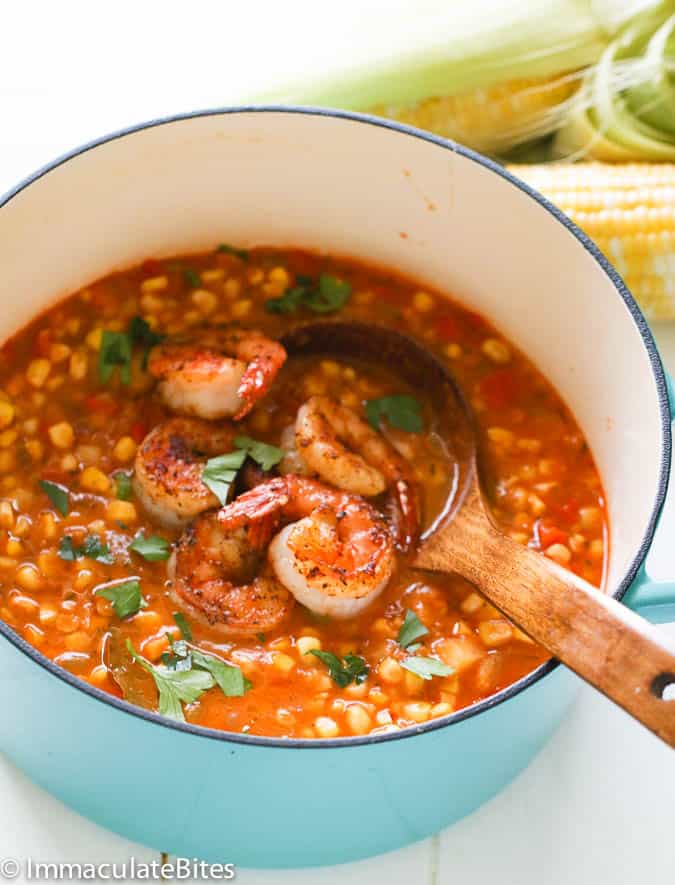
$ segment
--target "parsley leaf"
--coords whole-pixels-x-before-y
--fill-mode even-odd
[[[68,515],[69,509],[69,492],[67,488],[57,483],[46,480],[39,480],[38,484],[48,497],[60,514],[64,517]]]
[[[192,641],[192,632],[188,622],[184,615],[180,612],[173,612],[173,618],[180,630],[182,638],[188,641]]]
[[[67,535],[62,538],[59,545],[58,555],[63,559],[67,561],[74,561],[81,558],[91,558],[110,565],[114,560],[107,545],[103,543],[98,535],[93,534],[87,536],[81,546],[75,547],[71,536]]]
[[[220,243],[215,251],[222,253],[233,255],[244,261],[248,261],[249,255],[248,251],[243,249],[237,248],[225,243]]]
[[[364,659],[351,653],[344,656],[343,661],[331,652],[316,649],[312,649],[304,654],[311,654],[318,658],[328,667],[329,675],[338,686],[345,687],[351,683],[361,684],[368,676],[369,668]]]
[[[382,418],[386,418],[392,427],[408,432],[418,433],[422,431],[423,425],[421,410],[421,405],[415,397],[408,395],[393,395],[366,401],[366,417],[373,428],[378,429]]]
[[[135,316],[130,321],[128,329],[128,334],[132,344],[142,346],[144,349],[141,366],[144,371],[147,367],[148,356],[150,349],[164,340],[165,336],[158,333],[154,332],[146,320],[139,316]]]
[[[191,654],[194,665],[209,672],[226,697],[237,697],[242,696],[252,687],[252,683],[245,677],[239,667],[227,663],[215,656],[206,654],[196,649],[192,649]]]
[[[313,312],[322,314],[338,311],[344,306],[350,296],[352,287],[348,282],[339,280],[331,275],[322,273],[317,283],[308,278],[299,276],[296,281],[297,285],[286,290],[280,297],[269,299],[265,302],[265,308],[269,313],[284,314],[293,313],[301,307],[305,307]]]
[[[182,703],[195,703],[205,691],[213,687],[215,682],[211,674],[202,670],[185,669],[187,670],[170,669],[164,666],[154,666],[134,650],[131,640],[127,639],[126,644],[127,649],[135,661],[153,677],[158,691],[158,712],[162,715],[177,721],[185,721]]]
[[[168,559],[170,554],[170,545],[168,541],[162,537],[153,535],[149,537],[145,537],[142,533],[135,537],[133,541],[129,545],[128,549],[138,554],[148,561],[162,561]]]
[[[203,469],[202,474],[202,482],[215,494],[222,506],[226,504],[232,484],[246,457],[246,451],[239,450],[209,459]]]
[[[115,331],[104,330],[102,335],[101,346],[99,353],[98,372],[101,383],[108,383],[115,367],[119,367],[120,378],[123,384],[128,385],[131,381],[131,368],[132,342],[129,334]]]
[[[111,602],[116,615],[122,620],[136,614],[141,609],[147,607],[147,603],[142,597],[139,580],[135,578],[119,582],[115,582],[99,586],[95,591],[94,595],[103,597]]]
[[[133,491],[131,478],[126,472],[121,471],[115,473],[113,476],[115,483],[116,498],[120,500],[130,500]]]
[[[403,624],[399,631],[397,639],[398,643],[404,648],[409,647],[417,639],[429,633],[429,631],[419,619],[413,611],[407,608]]]
[[[430,657],[425,657],[411,656],[406,658],[401,662],[401,666],[406,669],[425,680],[429,680],[434,676],[447,676],[451,675],[455,672],[453,668],[448,666],[436,658]]]
[[[280,448],[270,445],[247,436],[240,436],[234,439],[234,444],[237,448],[246,452],[253,460],[257,462],[264,471],[267,471],[280,462],[286,453]]]
[[[185,283],[189,286],[194,288],[198,288],[201,284],[201,278],[198,272],[193,269],[189,268],[185,268],[183,271],[183,275]]]

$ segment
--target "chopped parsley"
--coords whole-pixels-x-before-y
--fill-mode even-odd
[[[111,602],[116,615],[122,620],[136,614],[142,609],[147,607],[147,603],[143,598],[141,593],[140,582],[137,578],[102,585],[96,589],[94,595],[103,597]]]
[[[246,451],[239,450],[209,459],[203,469],[202,474],[202,480],[218,499],[221,505],[226,505],[231,487],[235,479],[237,472],[241,467],[246,457]]]
[[[181,633],[182,640],[192,641],[192,632],[188,622],[184,615],[180,612],[173,612],[173,618]]]
[[[275,446],[259,441],[247,436],[240,436],[234,439],[234,444],[236,448],[244,451],[266,472],[281,461],[285,454],[284,450]]]
[[[39,480],[38,484],[48,497],[60,514],[64,517],[68,515],[69,509],[69,493],[68,489],[60,484],[47,480]]]
[[[148,561],[162,561],[168,559],[170,554],[170,544],[166,539],[159,536],[153,535],[146,537],[141,533],[135,537],[129,546],[128,549],[138,554]]]
[[[115,482],[115,491],[117,499],[122,500],[130,500],[133,490],[131,477],[126,473],[122,471],[114,473],[113,478]]]
[[[233,255],[243,261],[248,261],[249,255],[248,251],[243,249],[237,248],[228,244],[222,243],[217,246],[216,252]]]
[[[198,288],[201,284],[201,278],[198,272],[193,269],[189,268],[183,268],[183,276],[185,283],[189,286],[193,288]]]
[[[107,330],[103,330],[98,366],[99,381],[104,384],[108,382],[115,368],[119,369],[120,380],[127,386],[131,381],[131,370],[132,344],[130,335],[126,333]]]
[[[277,298],[268,299],[265,303],[265,308],[269,313],[288,314],[297,311],[300,307],[304,307],[313,312],[322,314],[335,312],[341,309],[346,303],[351,293],[352,287],[348,282],[340,280],[324,272],[316,282],[310,278],[302,276],[296,277],[296,285],[286,290],[282,295]]]
[[[62,538],[59,545],[58,555],[63,559],[67,561],[73,561],[83,558],[90,558],[104,563],[111,564],[114,560],[107,545],[102,541],[97,534],[87,535],[82,545],[76,547],[71,536],[67,535]]]
[[[352,683],[360,684],[366,680],[369,672],[369,668],[364,659],[352,653],[346,654],[342,660],[333,653],[316,649],[312,649],[304,654],[312,654],[328,667],[329,675],[339,687],[345,687]]]
[[[453,668],[448,666],[436,658],[430,657],[409,656],[401,662],[401,666],[411,672],[425,680],[429,680],[434,676],[447,676],[451,675],[455,672]]]
[[[429,631],[419,619],[414,612],[408,609],[405,615],[404,621],[399,631],[397,639],[398,643],[404,648],[410,647],[419,638],[429,633]]]
[[[388,396],[377,399],[366,401],[366,417],[373,428],[378,429],[382,418],[386,418],[390,425],[394,428],[408,432],[417,433],[421,432],[423,428],[423,423],[421,411],[421,405],[417,399],[410,395],[401,394]]]

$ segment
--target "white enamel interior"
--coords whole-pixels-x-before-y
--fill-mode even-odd
[[[185,119],[128,134],[82,153],[39,178],[0,209],[0,260],[4,282],[0,334],[1,339],[59,298],[105,273],[149,257],[208,248],[219,242],[301,246],[365,259],[403,272],[452,295],[491,320],[539,366],[570,404],[595,454],[609,500],[612,536],[609,590],[620,580],[641,543],[657,495],[663,439],[657,391],[647,352],[631,315],[603,270],[577,240],[537,202],[480,163],[408,134],[352,120],[281,112],[244,112]]]

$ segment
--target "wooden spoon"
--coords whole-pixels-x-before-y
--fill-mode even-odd
[[[290,355],[331,353],[367,363],[380,362],[430,397],[461,469],[458,490],[446,519],[423,537],[413,564],[422,569],[459,574],[473,583],[494,606],[539,644],[670,745],[675,748],[675,700],[667,686],[675,686],[675,647],[654,627],[630,609],[540,553],[511,539],[494,526],[481,492],[471,411],[448,370],[427,350],[407,336],[381,327],[355,323],[317,323],[296,328],[282,339]]]

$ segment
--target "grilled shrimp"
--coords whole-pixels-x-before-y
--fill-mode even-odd
[[[150,374],[158,380],[158,394],[168,408],[178,413],[213,420],[231,416],[236,420],[243,418],[266,393],[287,357],[282,345],[257,331],[236,329],[222,330],[213,329],[202,331],[190,337],[169,339],[155,346],[149,354],[148,367]]]
[[[410,465],[386,438],[350,409],[325,396],[313,396],[299,408],[295,424],[295,451],[291,450],[285,460],[286,464],[296,463],[299,458],[312,473],[340,489],[353,494],[374,497],[388,490],[393,493],[396,504],[394,519],[397,545],[405,551],[415,540],[419,530],[419,507]]]
[[[229,531],[259,525],[259,535],[274,532],[280,524],[286,524],[270,543],[268,558],[276,577],[300,603],[316,613],[341,618],[349,618],[359,613],[382,592],[392,575],[395,565],[395,552],[391,534],[383,518],[369,503],[359,496],[339,491],[314,480],[290,474],[261,483],[219,511],[217,518],[221,526]]]
[[[136,454],[133,485],[136,496],[151,517],[166,528],[181,528],[201,512],[219,506],[219,500],[202,481],[202,470],[208,458],[231,451],[236,429],[228,423],[217,425],[195,418],[176,417],[157,426],[145,437]]]
[[[212,511],[197,518],[183,533],[169,562],[170,593],[174,601],[195,619],[206,623],[226,635],[249,634],[269,631],[280,625],[289,616],[295,601],[264,560],[264,554],[269,538],[267,523],[258,523],[231,529],[224,527],[218,519],[218,511]]]

